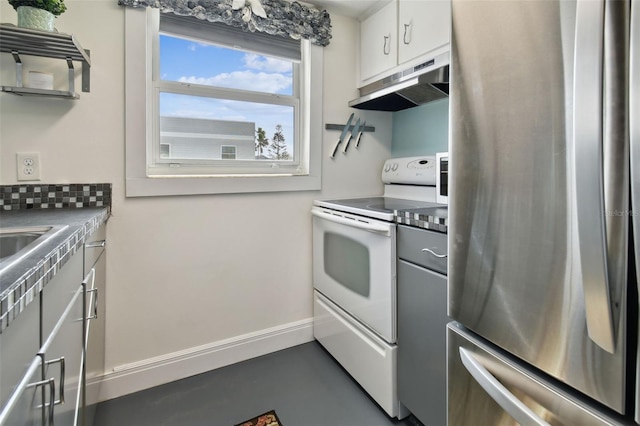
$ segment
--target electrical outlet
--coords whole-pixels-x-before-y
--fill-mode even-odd
[[[39,153],[17,153],[16,157],[17,159],[17,181],[35,181],[40,180],[40,162]]]

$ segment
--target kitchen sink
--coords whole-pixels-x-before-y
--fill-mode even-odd
[[[34,226],[20,227],[0,228],[0,270],[5,268],[10,263],[27,254],[66,227],[66,226]]]

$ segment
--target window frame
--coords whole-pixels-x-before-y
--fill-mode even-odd
[[[158,9],[148,7],[143,9],[125,7],[125,33],[127,42],[125,49],[125,109],[126,125],[125,136],[126,166],[126,197],[201,194],[237,193],[321,190],[322,101],[322,73],[323,53],[321,47],[313,45],[306,40],[302,41],[302,60],[299,67],[301,82],[299,89],[299,118],[300,164],[296,171],[277,170],[277,165],[271,167],[276,173],[218,174],[192,174],[188,175],[162,174],[150,175],[147,169],[149,162],[153,157],[153,139],[157,104],[154,100],[155,92],[153,80],[153,62],[157,56],[157,40],[160,13]],[[264,161],[270,164],[278,161]]]

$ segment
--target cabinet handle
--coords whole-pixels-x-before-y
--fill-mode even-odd
[[[47,366],[52,364],[59,363],[60,365],[60,385],[59,387],[60,389],[59,393],[60,399],[55,401],[52,398],[52,405],[60,405],[65,403],[64,391],[65,375],[65,360],[64,356],[59,358],[50,360],[45,362]]]
[[[106,245],[106,240],[101,240],[94,242],[85,244],[85,247],[88,248],[104,248]]]
[[[94,293],[93,306],[93,315],[90,316],[86,318],[87,320],[96,319],[98,318],[98,290],[97,288],[95,289],[87,290],[87,294],[92,293]]]
[[[438,254],[432,250],[427,248],[423,248],[422,251],[422,252],[426,252],[431,254],[432,255],[437,258],[446,258],[448,257],[447,254]]]
[[[85,297],[91,293],[94,293],[93,310],[93,315],[86,318],[86,320],[96,319],[98,315],[98,306],[97,302],[98,294],[98,290],[95,286],[95,277],[96,275],[95,268],[92,268],[85,278],[82,283],[85,290]],[[85,301],[86,304],[86,298]]]
[[[389,55],[390,53],[390,43],[389,43],[391,35],[390,34],[386,36],[384,36],[384,42],[383,51],[384,55]]]
[[[49,426],[54,426],[54,411],[55,403],[54,405],[55,393],[55,379],[52,378],[32,383],[31,383],[25,387],[29,388],[41,386],[49,386],[49,399],[50,403],[46,404],[43,400],[43,404],[36,407],[37,408],[43,408],[48,407]]]
[[[410,24],[404,24],[404,28],[403,41],[405,45],[407,45],[411,43],[412,33],[412,22],[408,23]]]

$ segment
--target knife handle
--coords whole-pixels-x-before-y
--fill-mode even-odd
[[[358,147],[360,142],[361,136],[362,138],[363,131],[359,131],[359,132],[356,139],[355,146],[357,149]]]
[[[337,139],[339,140],[337,141],[334,148],[333,149],[331,155],[330,153],[330,158],[334,158],[334,157],[338,150],[339,146],[341,142],[341,139]]]
[[[348,148],[350,141],[352,137],[352,135],[350,134],[348,134],[345,143],[344,141],[344,146],[342,151],[345,155]]]

